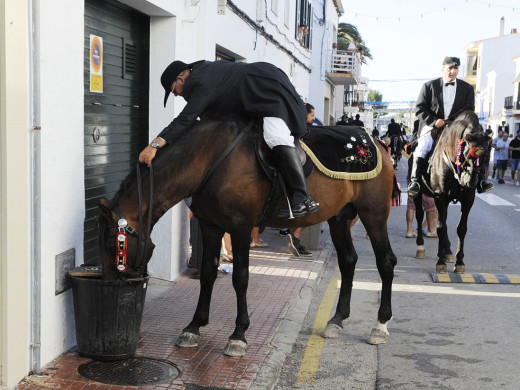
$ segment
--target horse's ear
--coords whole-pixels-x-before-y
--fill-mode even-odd
[[[115,213],[109,208],[109,204],[108,200],[104,198],[100,198],[98,204],[98,206],[103,216],[104,216],[109,220],[115,220]]]

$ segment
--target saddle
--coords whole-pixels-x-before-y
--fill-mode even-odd
[[[309,177],[315,168],[329,177],[344,180],[366,180],[378,175],[382,167],[382,159],[373,139],[364,128],[356,126],[312,126],[306,136],[301,140],[295,140],[295,146],[303,167],[305,177]],[[256,223],[262,232],[267,223],[279,209],[280,202],[286,195],[283,182],[278,172],[277,166],[271,153],[263,138],[261,130],[255,126],[253,133],[255,155],[263,171],[272,183],[268,197],[262,213]],[[350,203],[338,214],[338,218],[352,219],[357,214]],[[397,198],[394,202],[398,204]]]

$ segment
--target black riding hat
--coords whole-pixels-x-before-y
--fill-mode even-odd
[[[451,66],[455,66],[459,67],[460,65],[460,60],[458,57],[454,57],[446,56],[443,61],[443,65]]]
[[[161,76],[161,83],[164,89],[165,89],[164,106],[166,106],[166,103],[171,92],[171,86],[174,81],[178,75],[187,69],[192,69],[193,65],[201,61],[198,61],[193,63],[187,64],[181,61],[174,61],[165,69]]]

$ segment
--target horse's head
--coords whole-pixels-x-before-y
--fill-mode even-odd
[[[99,255],[103,268],[102,278],[110,280],[121,279],[136,277],[142,277],[146,272],[146,266],[152,255],[155,246],[152,242],[151,239],[141,232],[141,239],[139,232],[130,226],[123,216],[115,211],[119,209],[115,206],[111,206],[107,200],[103,198],[99,201],[100,214],[98,218],[99,235],[98,239]]]
[[[463,138],[459,139],[457,156],[455,163],[456,169],[459,176],[459,183],[462,187],[469,188],[474,190],[478,184],[480,172],[486,168],[491,138],[484,133],[480,127],[473,131],[469,131],[465,132]]]

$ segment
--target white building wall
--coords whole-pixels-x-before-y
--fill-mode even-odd
[[[46,363],[75,344],[72,298],[70,291],[66,293],[55,296],[55,256],[73,248],[76,255],[76,266],[83,263],[83,223],[85,214],[84,191],[83,142],[83,115],[84,7],[83,2],[64,0],[50,0],[40,3],[40,65],[41,151],[41,254],[41,361]]]
[[[477,73],[477,81],[476,85],[477,97],[476,107],[478,111],[482,106],[482,111],[486,116],[485,125],[491,124],[492,128],[496,131],[496,127],[504,119],[512,128],[511,117],[506,118],[503,110],[505,98],[512,95],[512,84],[515,78],[515,65],[513,58],[520,53],[520,34],[512,34],[488,39],[482,41],[479,54],[481,63],[479,71]]]
[[[330,116],[337,119],[343,114],[343,99],[344,87],[331,84],[326,80],[326,70],[327,60],[331,57],[332,45],[336,40],[339,16],[332,0],[318,0],[313,2],[314,13],[313,22],[312,50],[311,63],[312,72],[310,77],[308,102],[314,106],[316,111],[316,117],[328,124]],[[328,95],[331,99],[326,105],[324,99],[325,99],[326,89],[328,84],[335,90]],[[325,14],[323,7],[325,2]]]

